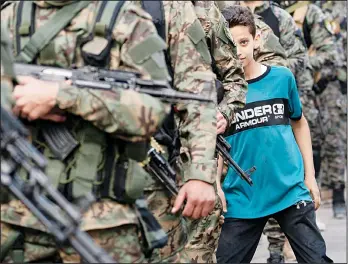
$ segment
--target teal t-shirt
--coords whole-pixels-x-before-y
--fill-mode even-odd
[[[229,169],[223,184],[223,188],[227,202],[227,212],[224,217],[231,218],[257,218],[273,214],[291,206],[302,200],[312,201],[308,190],[304,183],[304,166],[302,157],[290,124],[290,120],[299,120],[302,115],[302,108],[294,77],[290,70],[285,67],[272,66],[267,68],[266,72],[259,77],[248,81],[248,90],[246,98],[246,104],[243,109],[237,110],[231,126],[224,136],[231,146],[230,155],[244,170],[256,165],[256,170],[251,176],[254,186],[249,186],[247,182],[240,178],[233,169]]]

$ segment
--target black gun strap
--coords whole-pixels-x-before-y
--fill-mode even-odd
[[[152,16],[152,20],[155,25],[156,28],[158,33],[163,40],[167,43],[166,35],[166,31],[165,14],[162,1],[161,0],[151,1],[146,1],[142,0],[142,8]],[[165,53],[165,58],[168,70],[173,82],[174,72],[171,62],[170,55],[170,48],[169,46]]]

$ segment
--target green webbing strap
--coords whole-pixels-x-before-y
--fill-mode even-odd
[[[46,22],[43,26],[38,29],[27,43],[22,49],[20,54],[18,55],[17,60],[26,62],[27,63],[31,63],[40,52],[44,48],[45,48],[60,31],[70,23],[70,22],[81,10],[89,5],[90,1],[79,1],[63,7],[56,13],[52,19]]]
[[[1,245],[0,258],[1,264],[5,258],[8,254],[11,249],[12,251],[12,256],[11,256],[14,263],[24,263],[24,238],[21,232],[13,230],[11,230],[11,234],[10,234],[5,242]]]
[[[101,14],[99,14],[100,17],[96,19],[95,23],[94,32],[95,35],[107,38],[107,34],[112,34],[112,32],[113,28],[117,21],[118,17],[118,15],[125,1],[106,1],[105,7],[101,10]]]
[[[20,34],[16,37],[20,38],[19,47],[17,47],[17,53],[18,55],[22,47],[23,47],[27,44],[34,29],[34,23],[32,15],[33,10],[34,6],[34,2],[32,1],[23,1],[23,7],[22,11],[17,15],[21,15],[21,21],[20,25],[18,29],[18,34]]]
[[[15,80],[15,75],[13,67],[13,59],[12,54],[9,47],[9,42],[5,42],[8,40],[6,38],[8,37],[5,32],[5,29],[1,28],[1,64],[3,67],[4,74],[7,76],[9,76]]]

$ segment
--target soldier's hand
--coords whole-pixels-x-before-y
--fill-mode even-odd
[[[182,186],[176,199],[171,213],[175,213],[179,211],[185,200],[186,200],[186,204],[182,213],[184,216],[196,219],[207,216],[214,208],[216,196],[215,191],[213,185],[207,183],[202,181],[196,180],[190,180]]]
[[[13,110],[16,115],[20,115],[22,118],[26,118],[29,120],[34,120],[42,117],[48,119],[56,121],[62,121],[57,115],[50,115],[51,110],[55,105],[59,87],[58,83],[54,82],[43,81],[29,76],[18,76],[19,84],[14,88],[13,95],[16,101],[15,106]]]
[[[224,133],[227,127],[227,122],[224,116],[218,111],[217,114],[217,134],[221,134]]]
[[[316,210],[320,207],[321,201],[320,192],[316,181],[314,175],[313,177],[309,177],[305,179],[305,184],[309,190],[310,192],[310,194],[315,204],[315,210]]]

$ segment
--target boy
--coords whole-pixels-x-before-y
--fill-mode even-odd
[[[298,262],[314,263],[323,262],[333,262],[326,255],[326,246],[315,221],[315,211],[320,205],[320,194],[315,178],[310,133],[308,124],[303,114],[294,76],[288,68],[277,66],[265,66],[255,61],[253,57],[253,50],[257,47],[260,35],[256,31],[253,15],[249,9],[241,6],[235,6],[226,17],[234,40],[237,46],[237,52],[243,66],[248,86],[246,105],[242,110],[236,111],[235,119],[229,129],[225,134],[227,141],[232,145],[231,153],[238,164],[245,168],[255,165],[257,169],[252,176],[254,185],[250,186],[236,175],[233,170],[229,170],[222,187],[225,193],[227,204],[227,211],[219,242],[217,253],[218,263],[249,263],[252,259],[255,252],[265,224],[270,217],[275,218],[288,238],[296,256]],[[222,174],[222,160],[219,159],[218,177]]]

